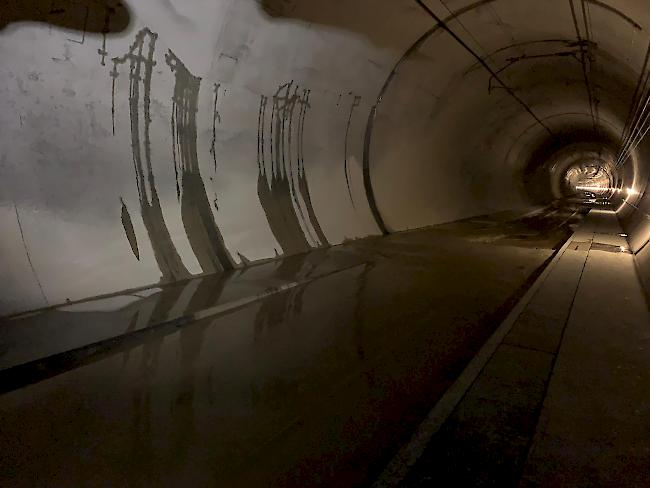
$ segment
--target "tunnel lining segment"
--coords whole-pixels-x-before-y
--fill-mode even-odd
[[[381,212],[378,207],[370,174],[370,153],[374,124],[379,106],[397,74],[399,67],[414,53],[436,32],[440,29],[440,25],[435,25],[420,36],[416,40],[404,53],[396,63],[379,92],[377,99],[369,114],[364,137],[363,166],[362,165],[364,186],[367,200],[372,214],[376,224],[383,235],[387,235],[392,232],[386,224]],[[497,1],[498,0],[480,0],[460,9],[443,20],[446,22],[453,20],[484,5]]]
[[[386,220],[386,211],[382,211],[376,197],[372,181],[370,160],[372,148],[372,138],[378,113],[382,102],[396,78],[399,70],[405,62],[425,44],[430,37],[443,28],[440,24],[437,24],[417,38],[396,63],[387,78],[378,95],[376,102],[372,107],[369,114],[365,134],[362,166],[363,174],[363,182],[368,204],[375,222],[380,231],[385,235],[394,232],[390,224]],[[597,0],[584,0],[587,4],[610,14],[636,31],[644,31],[641,26],[623,12],[611,6]],[[442,23],[446,24],[466,14],[477,10],[484,6],[492,4],[498,0],[481,0],[457,9],[452,15],[445,17]],[[599,112],[596,132],[602,131],[602,117]],[[545,123],[548,117],[539,118],[544,127],[552,127]],[[531,41],[534,42],[546,42],[549,40]],[[498,52],[505,48],[499,48],[494,52]],[[569,42],[567,38],[562,41]],[[488,54],[486,60],[492,55]],[[538,125],[537,120],[533,125]],[[572,38],[574,43],[576,38]],[[480,65],[477,61],[476,66]]]

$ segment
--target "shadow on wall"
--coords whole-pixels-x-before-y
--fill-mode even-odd
[[[118,0],[4,0],[0,9],[0,30],[13,23],[20,22],[40,22],[78,31],[107,34],[113,32],[122,32],[128,27],[131,17],[129,9],[125,2]]]
[[[415,2],[389,2],[373,0],[338,0],[334,1],[310,0],[257,0],[265,14],[272,18],[283,19],[291,19],[308,23],[332,27],[362,35],[377,46],[386,46],[395,47],[395,43],[399,43],[399,36],[391,24],[380,20],[406,14],[410,12],[414,19],[425,19]]]

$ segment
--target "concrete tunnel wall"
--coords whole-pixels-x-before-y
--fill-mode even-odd
[[[381,226],[397,231],[550,201],[547,166],[557,154],[576,154],[587,142],[615,155],[650,38],[650,11],[643,1],[586,1],[589,40],[577,8],[578,36],[568,0],[499,0],[430,2],[426,3],[526,103],[529,112],[413,0],[282,1],[278,0],[113,1],[61,0],[59,8],[8,9],[0,25],[0,100],[1,134],[0,227],[2,234],[0,316],[101,294],[186,278],[378,233]],[[649,145],[643,142],[621,174],[625,184],[638,191],[620,213],[643,271],[649,277],[650,204],[647,192]],[[581,60],[583,48],[594,57],[588,95]]]

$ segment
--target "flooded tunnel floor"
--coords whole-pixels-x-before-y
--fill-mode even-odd
[[[4,393],[0,398],[0,480],[11,486],[145,485],[258,486],[359,486],[371,482],[508,313],[583,216],[574,209],[545,208],[526,213],[502,213],[384,237],[359,240],[330,249],[262,264],[221,277],[210,277],[13,318],[0,324],[0,376]]]

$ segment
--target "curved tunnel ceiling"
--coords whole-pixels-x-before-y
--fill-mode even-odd
[[[368,124],[364,160],[367,190],[376,221],[384,232],[426,225],[431,216],[417,211],[428,206],[434,192],[437,206],[448,204],[450,221],[471,209],[470,201],[481,202],[482,208],[495,208],[530,200],[541,201],[560,196],[554,188],[565,175],[546,171],[522,185],[521,175],[534,175],[560,151],[563,157],[581,153],[582,145],[592,143],[605,165],[618,155],[639,77],[642,73],[647,40],[643,25],[648,19],[648,10],[639,2],[604,2],[596,0],[562,0],[546,2],[497,0],[465,1],[442,1],[416,2],[434,24],[403,53],[382,89]],[[320,13],[308,2],[275,2],[268,0],[264,4],[272,15],[286,15],[331,25],[348,22],[350,28],[358,27],[355,21]],[[622,179],[632,187],[644,181],[647,170],[639,168],[637,152],[632,152],[630,164],[619,170]],[[449,168],[438,168],[431,159],[443,145],[448,158],[462,157],[460,173],[448,175]],[[380,202],[391,192],[410,194],[399,207],[379,209]],[[386,172],[375,190],[369,175],[371,171]],[[419,184],[423,176],[431,181],[430,189]],[[408,159],[408,168],[394,168]],[[506,156],[501,162],[491,156],[501,157]],[[375,34],[365,32],[373,41]]]
[[[590,185],[605,185],[617,206],[625,197],[618,189],[632,188],[637,204],[650,175],[650,144],[632,147],[624,165],[615,164],[643,96],[649,40],[650,10],[644,0],[336,0],[221,0],[214,2],[99,2],[88,0],[60,0],[68,15],[24,7],[1,20],[5,124],[16,128],[5,132],[8,188],[3,203],[13,243],[28,255],[13,275],[34,274],[34,283],[21,283],[13,310],[83,297],[85,289],[99,294],[156,282],[161,272],[163,282],[230,268],[375,233],[411,229],[472,216],[587,195]],[[268,163],[282,151],[293,178],[285,200],[275,196]],[[52,242],[63,254],[54,260],[35,237],[54,220],[72,229]],[[66,254],[66,242],[88,241],[83,258]],[[120,277],[98,286],[101,270],[114,269]],[[60,281],[75,283],[48,300],[47,296]],[[124,160],[134,160],[137,186],[134,181]],[[143,270],[136,277],[122,277],[136,266]],[[90,113],[91,125],[80,122],[80,112]],[[288,208],[293,220],[276,223]],[[633,247],[638,249],[648,239],[645,231]],[[62,173],[83,183],[60,182]],[[81,161],[91,161],[84,169],[74,169]],[[274,142],[281,130],[283,145]]]
[[[605,165],[615,157],[622,143],[621,136],[628,117],[636,84],[643,67],[645,38],[640,25],[623,11],[602,2],[576,1],[541,2],[511,2],[494,0],[478,2],[460,7],[418,40],[400,61],[383,94],[381,103],[390,107],[378,110],[377,118],[391,119],[401,110],[408,125],[396,120],[379,120],[379,166],[384,153],[394,150],[386,159],[394,164],[402,155],[422,163],[418,169],[403,176],[401,192],[415,187],[426,171],[432,181],[444,182],[436,191],[439,205],[452,201],[451,208],[462,209],[463,202],[480,202],[484,207],[496,209],[523,201],[546,201],[560,196],[551,190],[566,173],[545,170],[565,163],[554,158],[570,158],[584,150],[584,144],[590,144]],[[646,177],[647,170],[638,166],[637,152],[620,172],[625,184],[632,186]],[[449,168],[437,168],[428,155],[445,145],[446,159],[460,159],[461,171],[454,175],[448,174]],[[416,207],[425,208],[431,193],[426,191],[413,197],[422,199],[418,205],[406,201],[403,210],[413,216],[412,227],[424,225],[428,216],[418,214]],[[396,223],[388,227],[405,228],[392,214],[392,209],[386,209],[382,218]],[[390,147],[389,136],[399,130],[397,151]],[[395,190],[392,181],[390,186],[379,187],[379,196]],[[414,149],[421,144],[431,144],[425,153]],[[445,2],[448,8],[462,2]],[[452,177],[458,186],[448,188]],[[461,216],[451,213],[449,220]]]

